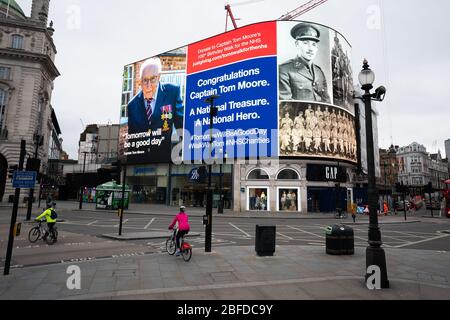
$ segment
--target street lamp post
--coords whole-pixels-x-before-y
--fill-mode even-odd
[[[371,100],[382,101],[386,92],[385,87],[379,87],[374,94],[370,94],[375,78],[375,74],[369,67],[367,60],[364,60],[363,69],[359,75],[359,80],[364,92],[362,99],[365,105],[366,136],[367,142],[368,181],[369,216],[370,217],[368,237],[369,246],[366,250],[366,270],[372,266],[378,266],[381,272],[381,288],[389,288],[389,284],[387,272],[385,253],[382,247],[381,234],[378,223],[377,206],[378,196],[377,196],[375,172],[374,141],[373,134],[372,111]],[[372,274],[366,273],[366,281]]]
[[[206,213],[207,219],[207,223],[205,233],[205,252],[209,253],[211,252],[212,232],[212,202],[213,198],[211,182],[212,176],[212,141],[213,119],[218,115],[218,108],[214,106],[214,100],[220,97],[217,95],[212,95],[204,101],[210,104],[210,134],[209,155],[209,159],[208,159],[210,163],[208,167],[208,179],[207,198]]]

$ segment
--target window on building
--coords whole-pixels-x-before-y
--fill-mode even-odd
[[[19,35],[13,35],[12,38],[12,48],[15,49],[23,49],[23,36]]]
[[[3,130],[6,124],[6,118],[5,120],[6,114],[6,107],[7,97],[7,93],[5,90],[1,89],[0,90],[0,130]]]
[[[269,176],[264,170],[258,169],[252,170],[249,174],[247,179],[250,180],[269,180]]]
[[[299,180],[299,176],[296,171],[295,171],[291,169],[285,169],[280,172],[277,177],[278,180]]]
[[[11,68],[7,67],[0,67],[0,79],[5,80],[10,80],[11,78]]]
[[[132,97],[133,93],[133,86],[134,70],[133,65],[129,65],[124,68],[123,79],[122,100],[122,106],[127,106]],[[121,115],[123,117],[127,116],[124,108]]]

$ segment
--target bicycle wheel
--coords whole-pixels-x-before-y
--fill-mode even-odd
[[[31,243],[35,243],[40,239],[41,235],[40,228],[38,227],[34,227],[29,231],[28,238]]]
[[[169,238],[166,242],[166,250],[169,255],[174,255],[176,251],[176,244],[174,239],[173,238]]]
[[[191,261],[190,260],[192,257],[192,249],[188,248],[190,249],[186,249],[182,251],[182,256],[185,262]]]

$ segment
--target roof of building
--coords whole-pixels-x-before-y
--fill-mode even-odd
[[[82,141],[86,141],[86,135],[89,134],[98,134],[98,125],[94,124],[89,124],[84,131],[80,136],[80,142]]]
[[[12,10],[13,10],[18,14],[24,18],[26,18],[26,17],[23,11],[20,6],[19,6],[15,0],[0,0],[0,7],[4,7],[7,8],[9,2],[9,9]]]

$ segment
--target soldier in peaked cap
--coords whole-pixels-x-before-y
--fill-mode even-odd
[[[286,62],[279,67],[280,100],[301,100],[322,102],[327,103],[331,103],[326,78],[324,73],[320,67],[316,65],[313,61],[317,54],[320,40],[320,31],[312,25],[307,23],[300,23],[293,27],[290,34],[295,40],[296,47],[298,48],[298,56]]]

